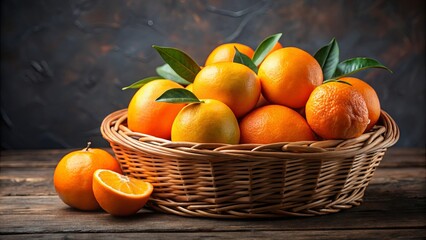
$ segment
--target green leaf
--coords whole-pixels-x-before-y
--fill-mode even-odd
[[[346,81],[338,79],[329,79],[327,80],[326,80],[322,83],[325,84],[331,82],[335,82],[342,83],[352,86],[352,84]]]
[[[155,100],[158,102],[179,103],[186,103],[199,102],[203,102],[197,98],[192,92],[186,89],[182,88],[174,88],[166,91],[160,96]]]
[[[233,61],[234,62],[242,64],[248,67],[252,70],[257,74],[258,73],[258,69],[257,67],[250,58],[246,55],[242,53],[234,46],[235,50],[236,50]]]
[[[156,68],[156,70],[157,74],[166,79],[169,79],[183,85],[188,85],[191,83],[181,77],[171,68],[169,64],[166,63],[166,64]]]
[[[128,86],[122,88],[122,90],[132,89],[136,89],[141,87],[147,83],[153,81],[153,80],[162,79],[162,77],[158,76],[154,76],[152,77],[148,77],[138,81]]]
[[[333,38],[328,45],[325,46],[321,48],[315,53],[314,58],[317,60],[321,67],[323,71],[324,79],[325,80],[332,78],[337,66],[339,62],[339,47],[337,41]]]
[[[274,35],[272,35],[263,40],[256,49],[254,54],[253,57],[253,61],[256,66],[258,66],[262,63],[265,58],[273,48],[277,42],[278,42],[282,35],[282,33],[278,33]]]
[[[348,76],[360,71],[363,70],[371,68],[381,68],[387,70],[391,73],[392,73],[392,71],[378,61],[374,59],[362,57],[358,57],[356,58],[348,59],[339,63],[333,76],[333,78],[340,78]]]
[[[201,69],[199,65],[189,56],[181,50],[175,48],[163,47],[152,45],[157,51],[166,63],[169,64],[172,69],[181,77],[187,81],[192,83],[194,80],[197,74]]]

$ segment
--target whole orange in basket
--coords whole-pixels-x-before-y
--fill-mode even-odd
[[[267,105],[271,104],[264,98],[262,94],[261,94],[258,101],[255,106],[255,108],[257,108]]]
[[[206,66],[210,65],[214,63],[223,62],[233,62],[234,57],[235,53],[236,52],[234,47],[235,47],[242,53],[246,55],[251,58],[252,58],[254,54],[254,50],[248,46],[238,43],[227,43],[221,45],[217,47],[211,52],[207,58],[205,65]]]
[[[128,109],[128,128],[133,131],[147,134],[166,139],[170,139],[171,127],[176,116],[185,105],[186,104],[170,104],[155,101],[161,94],[167,90],[174,88],[184,88],[177,83],[170,80],[161,79],[163,80],[156,80],[149,82],[140,88],[135,94],[131,100]]]
[[[363,97],[367,105],[368,112],[368,116],[370,121],[365,131],[369,131],[377,122],[380,116],[381,111],[380,102],[377,94],[375,90],[367,83],[357,78],[351,77],[344,77],[346,78],[341,78],[342,81],[345,81],[349,83],[358,90],[358,91]]]
[[[365,130],[369,122],[367,105],[362,95],[356,89],[356,88],[347,84],[339,82],[329,82],[319,86],[313,91],[308,100],[305,109],[306,118],[308,123],[314,132],[324,139],[348,139],[360,136]]]
[[[71,152],[64,156],[57,165],[54,172],[54,186],[57,193],[64,203],[70,206],[78,209],[87,211],[100,209],[100,207],[94,196],[92,189],[92,183],[93,173],[98,169],[108,169],[120,173],[122,173],[121,169],[117,160],[103,149],[90,148],[90,142],[85,149]]]
[[[241,143],[246,143],[265,144],[279,142],[308,141],[316,140],[314,134],[304,118],[294,110],[284,106],[278,105],[267,105],[254,110],[245,116],[240,122],[241,139],[240,140]]]
[[[100,169],[93,174],[93,191],[97,201],[104,210],[114,216],[128,216],[136,213],[145,205],[153,191],[153,187],[151,183],[139,179],[128,177],[110,170]]]
[[[177,116],[173,124],[171,140],[174,141],[195,142],[202,143],[220,143],[235,144],[239,143],[240,133],[238,122],[231,109],[225,104],[217,100],[211,99],[206,99],[199,103],[192,103],[184,107]]]
[[[260,82],[256,74],[251,69],[244,65],[232,62],[223,62],[221,63],[217,63],[204,67],[197,75],[193,83],[193,92],[198,98],[207,99],[216,99],[228,105],[234,113],[237,118],[241,117],[253,109],[259,99],[261,88]]]
[[[287,106],[293,108],[299,108],[304,106],[314,88],[322,83],[323,79],[322,69],[313,56],[301,49],[293,47],[286,47],[277,50],[271,53],[265,59],[259,68],[258,75],[261,81],[262,87],[262,93],[267,100],[272,103]]]
[[[190,91],[192,92],[193,90],[193,84],[192,83],[188,85],[185,87],[185,88]]]

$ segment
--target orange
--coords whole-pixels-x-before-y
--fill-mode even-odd
[[[265,59],[259,68],[258,75],[261,81],[262,87],[262,93],[267,100],[272,103],[287,106],[293,108],[299,108],[304,106],[314,88],[322,83],[323,79],[322,69],[316,60],[308,53],[298,48],[292,47],[285,47],[277,50],[271,53]]]
[[[263,106],[271,104],[263,97],[263,96],[261,93],[258,101],[255,106],[255,108],[258,108]]]
[[[212,99],[206,99],[199,103],[192,103],[183,108],[177,116],[173,124],[171,141],[199,142],[197,143],[217,143],[238,144],[240,137],[240,132],[237,119],[230,108],[225,104],[219,101]]]
[[[205,65],[205,66],[220,62],[233,62],[234,57],[235,53],[236,52],[234,47],[235,47],[242,53],[246,55],[251,58],[252,58],[254,54],[254,50],[248,46],[238,43],[227,43],[221,45],[217,47],[211,52],[207,58]]]
[[[368,113],[368,117],[370,121],[365,131],[369,131],[377,122],[380,116],[381,111],[380,102],[377,94],[375,90],[367,83],[357,78],[349,77],[345,77],[340,79],[349,83],[358,90],[358,91],[363,97],[367,105]]]
[[[184,88],[177,83],[170,80],[161,79],[163,80],[155,80],[148,83],[141,87],[135,94],[131,100],[128,109],[128,126],[130,130],[166,139],[170,139],[171,126],[172,126],[174,119],[179,112],[186,104],[172,104],[161,102],[155,102],[156,99],[167,90],[174,88]]]
[[[100,207],[94,196],[92,189],[92,180],[93,174],[96,170],[101,168],[110,170],[121,173],[121,169],[117,161],[107,152],[101,149],[89,148],[90,144],[89,143],[88,147],[82,150],[70,152],[62,158],[56,167],[54,173],[54,186],[57,193],[64,203],[72,207],[82,210],[90,211],[99,209]]]
[[[126,216],[135,214],[145,205],[153,191],[153,187],[151,183],[138,179],[126,176],[109,170],[99,169],[93,174],[93,192],[102,209],[114,216]]]
[[[221,63],[217,63],[204,67],[197,75],[193,83],[193,92],[198,98],[219,100],[229,106],[237,118],[241,117],[253,109],[259,99],[261,88],[260,82],[256,74],[249,68],[242,64],[231,62],[223,62]]]
[[[188,85],[185,87],[185,88],[190,91],[193,92],[193,84],[192,83]]]
[[[360,136],[365,130],[369,122],[367,105],[363,97],[356,89],[356,88],[344,83],[334,82],[329,82],[317,87],[312,93],[307,102],[305,110],[306,118],[308,123],[314,132],[324,139],[348,139]]]
[[[307,141],[311,141],[315,140],[314,134],[304,118],[295,111],[287,107],[279,105],[267,105],[254,110],[245,116],[240,122],[241,139],[240,142],[245,143],[266,144],[278,142]]]

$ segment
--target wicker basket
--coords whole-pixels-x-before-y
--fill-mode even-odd
[[[311,216],[332,213],[360,205],[365,190],[388,147],[392,146],[399,139],[399,130],[395,122],[386,112],[382,111],[379,123],[369,132],[355,139],[281,143],[263,145],[255,144],[248,145],[204,144],[174,142],[131,131],[126,126],[127,110],[123,109],[107,116],[102,123],[101,128],[102,135],[110,144],[125,174],[151,182],[155,189],[147,206],[160,211],[186,216],[221,218],[246,218],[292,216]]]

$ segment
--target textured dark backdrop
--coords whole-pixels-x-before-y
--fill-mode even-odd
[[[133,0],[99,1],[92,0],[74,1],[39,0],[30,1],[2,0],[1,6],[1,145],[3,149],[83,147],[90,138],[96,146],[107,146],[107,142],[100,136],[99,127],[102,120],[110,112],[126,107],[134,91],[121,91],[122,87],[142,78],[156,74],[154,69],[163,62],[152,48],[152,44],[171,46],[183,49],[202,64],[210,51],[218,44],[231,41],[238,41],[255,47],[265,36],[283,31],[282,45],[287,46],[297,46],[313,54],[319,47],[329,42],[332,37],[336,37],[340,45],[342,58],[365,56],[376,58],[393,70],[394,75],[382,70],[371,70],[357,75],[368,81],[377,91],[384,109],[392,115],[399,125],[402,132],[398,146],[425,147],[425,1],[354,0],[342,1],[331,0],[317,1],[228,1],[137,1]]]

